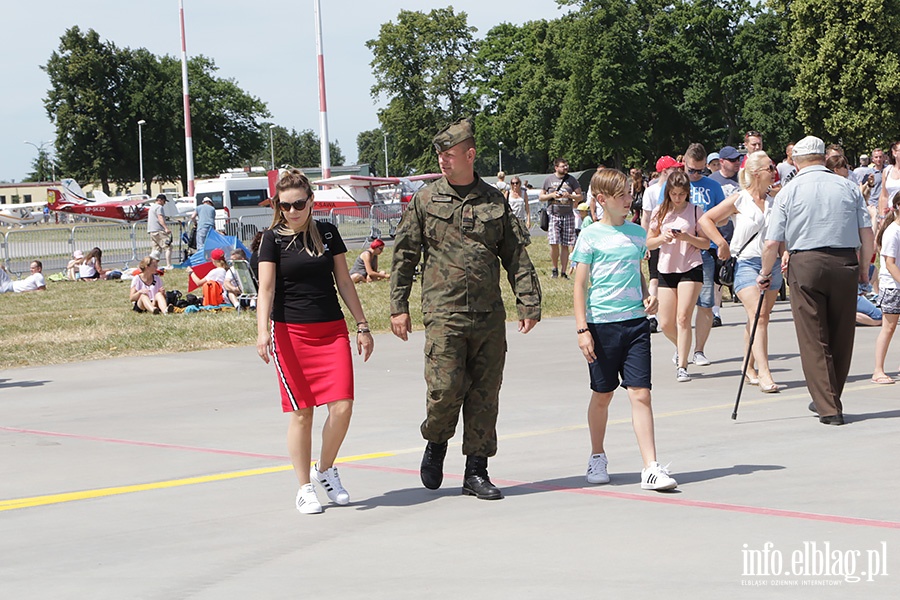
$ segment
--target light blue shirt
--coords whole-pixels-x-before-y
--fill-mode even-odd
[[[859,229],[871,228],[871,220],[858,186],[820,165],[812,165],[801,170],[777,195],[766,235],[767,240],[784,241],[788,251],[809,250],[820,248],[858,248],[861,244]]]
[[[646,317],[641,280],[641,262],[646,252],[646,232],[638,225],[628,222],[620,226],[613,226],[598,222],[583,230],[577,239],[572,261],[590,266],[590,279],[587,300],[586,318],[588,323],[611,323]]]
[[[214,228],[215,223],[216,211],[212,205],[206,203],[202,203],[196,207],[197,217],[197,224],[198,230]]]

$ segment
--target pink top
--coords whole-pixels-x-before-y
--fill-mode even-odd
[[[702,264],[702,255],[699,249],[685,241],[674,241],[660,245],[658,268],[660,273],[684,273]],[[656,207],[651,214],[650,229],[659,229],[660,233],[673,229],[679,229],[683,232],[696,236],[699,231],[697,221],[703,213],[703,209],[687,202],[681,212],[669,212],[661,225],[657,223],[660,207]]]
[[[152,284],[148,286],[141,278],[140,275],[133,277],[131,288],[134,290],[143,292],[143,291],[147,290],[151,299],[163,288],[163,284],[159,276],[154,275]]]

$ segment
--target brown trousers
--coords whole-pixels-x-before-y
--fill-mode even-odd
[[[829,252],[821,251],[808,251],[792,254],[789,261],[788,283],[790,287],[790,298],[799,347],[802,367],[809,392],[820,417],[844,413],[841,398],[851,362],[855,332],[856,299],[859,272],[857,254],[852,250],[834,250]]]

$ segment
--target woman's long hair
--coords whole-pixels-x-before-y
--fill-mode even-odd
[[[877,234],[876,239],[877,247],[881,248],[884,233],[888,226],[896,220],[898,215],[898,211],[900,211],[900,190],[892,196],[891,205],[891,210],[887,213]]]
[[[312,206],[309,207],[310,213],[305,225],[299,232],[294,230],[289,226],[281,208],[279,196],[281,192],[291,189],[306,190],[309,202],[312,202],[314,195],[308,178],[298,169],[291,169],[283,174],[276,185],[276,194],[272,200],[273,208],[273,220],[270,228],[280,235],[293,237],[288,247],[295,242],[300,233],[306,232],[304,239],[304,249],[312,256],[321,256],[324,252],[324,243],[312,216]]]
[[[670,197],[671,190],[677,188],[686,191],[688,196],[687,202],[690,203],[690,181],[686,173],[681,170],[676,170],[670,173],[666,182],[664,196],[660,205],[659,213],[657,217],[657,227],[661,229],[664,220],[668,213],[672,211],[673,207],[673,203]]]
[[[645,188],[642,170],[637,169],[632,177],[631,183],[632,191],[632,195],[636,197],[642,194]]]

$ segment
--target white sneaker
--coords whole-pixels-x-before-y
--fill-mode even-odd
[[[694,353],[693,359],[693,363],[698,366],[708,366],[712,363],[705,355],[702,351],[699,351]]]
[[[679,364],[679,357],[677,351],[676,351],[672,359],[673,364],[677,367]]]
[[[324,472],[319,472],[316,464],[315,466],[311,467],[310,476],[311,480],[319,483],[326,492],[329,499],[333,502],[339,505],[347,505],[350,500],[349,494],[342,484],[336,467],[332,467]]]
[[[609,482],[610,480],[607,470],[608,461],[605,453],[601,453],[592,455],[589,461],[586,478],[588,483],[595,484],[604,484]]]
[[[647,467],[642,470],[641,477],[641,489],[661,491],[675,489],[678,483],[669,474],[666,467],[661,467],[658,462],[654,461]]]
[[[304,514],[316,514],[321,513],[323,509],[316,494],[315,487],[310,483],[301,486],[296,497],[296,507],[298,511]]]
[[[677,382],[691,382],[691,377],[688,373],[687,369],[679,367],[676,372],[676,378]]]

